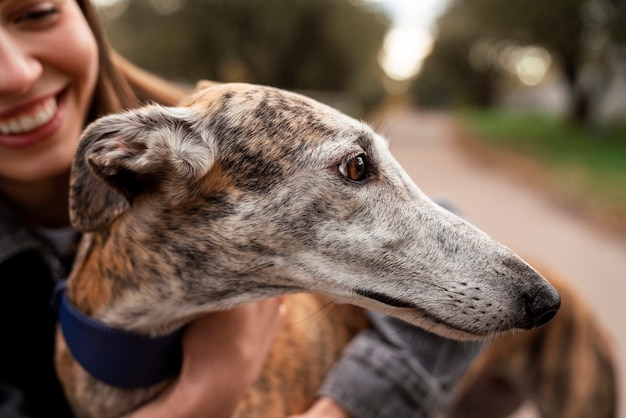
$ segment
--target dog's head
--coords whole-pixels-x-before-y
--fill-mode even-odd
[[[276,294],[303,291],[322,292],[338,300],[382,311],[447,335],[470,339],[513,328],[531,328],[547,321],[558,309],[558,293],[516,255],[472,226],[434,204],[415,185],[388,151],[386,141],[363,123],[304,96],[272,88],[242,84],[224,84],[201,89],[179,107],[169,108],[155,105],[98,120],[87,128],[79,145],[72,173],[71,200],[71,221],[80,230],[134,241],[131,247],[138,251],[134,274],[140,275],[142,260],[166,259],[159,274],[175,277],[182,285],[169,289],[187,302],[221,308]]]

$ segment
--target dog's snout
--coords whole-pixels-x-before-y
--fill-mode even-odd
[[[503,271],[516,278],[512,288],[517,297],[517,305],[520,315],[516,316],[517,320],[513,328],[519,328],[529,330],[543,325],[550,321],[556,314],[560,308],[561,300],[560,296],[557,290],[550,284],[535,270],[525,262],[518,257],[506,258],[502,263]]]
[[[524,306],[525,316],[522,326],[523,329],[532,329],[543,325],[550,321],[556,314],[560,307],[561,301],[560,296],[554,287],[546,283],[544,286],[538,286],[530,292],[525,294],[522,298]]]

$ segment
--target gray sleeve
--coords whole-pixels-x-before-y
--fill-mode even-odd
[[[440,337],[395,318],[368,311],[373,327],[362,332],[348,345],[341,358],[328,375],[319,391],[318,395],[331,397],[358,418],[419,418],[433,417],[445,406],[459,378],[481,349],[482,344],[477,342],[460,342]]]

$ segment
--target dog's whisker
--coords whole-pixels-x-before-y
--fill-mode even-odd
[[[240,271],[236,273],[239,276],[246,276],[255,274],[264,269],[269,268],[274,266],[274,262],[266,262],[268,263],[264,263],[254,266],[253,266],[245,270]]]
[[[331,313],[335,310],[337,305],[332,301],[328,301],[320,306],[319,308],[311,312],[305,317],[295,321],[290,322],[288,325],[296,325],[311,320],[316,317],[320,317],[320,315],[325,315],[320,318],[320,320],[325,320],[330,317]]]

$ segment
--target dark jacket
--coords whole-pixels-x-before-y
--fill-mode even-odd
[[[10,205],[0,195],[0,330],[2,336],[0,340],[0,417],[72,417],[54,370],[54,343],[56,316],[50,304],[52,290],[56,281],[66,276],[68,262],[61,259],[50,244],[27,228]]]

